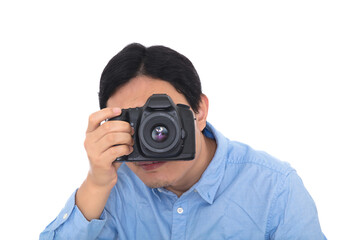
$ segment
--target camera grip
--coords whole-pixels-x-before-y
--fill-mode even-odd
[[[122,121],[129,122],[128,113],[128,109],[122,109],[122,113],[119,116],[108,119],[108,121],[112,121],[113,120],[118,121]],[[115,162],[123,162],[128,160],[128,156],[127,155],[123,155],[125,156],[118,157],[113,161]]]

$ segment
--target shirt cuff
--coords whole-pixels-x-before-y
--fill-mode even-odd
[[[77,236],[84,237],[85,234],[88,238],[86,239],[92,239],[100,233],[103,228],[107,218],[105,210],[102,212],[100,219],[95,219],[88,221],[84,216],[75,203],[75,198],[77,190],[70,196],[65,206],[61,211],[57,217],[53,222],[49,224],[45,231],[51,232],[54,231],[59,235],[63,235],[70,234],[67,236],[72,236],[77,234]]]

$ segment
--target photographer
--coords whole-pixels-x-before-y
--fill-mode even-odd
[[[86,134],[85,147],[90,164],[90,168],[87,177],[80,187],[69,199],[66,205],[58,216],[40,235],[40,239],[222,239],[325,239],[320,227],[315,205],[296,172],[289,164],[280,161],[263,152],[256,151],[244,144],[229,140],[207,122],[208,100],[201,90],[201,84],[197,73],[192,64],[187,58],[171,49],[161,46],[145,47],[139,44],[130,44],[110,60],[101,75],[99,97],[101,110],[90,116]]]

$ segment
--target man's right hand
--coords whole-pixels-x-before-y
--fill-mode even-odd
[[[87,153],[90,164],[89,176],[92,183],[102,187],[107,186],[113,187],[116,183],[117,179],[117,169],[120,167],[121,163],[113,161],[118,157],[132,153],[134,141],[132,137],[133,129],[128,122],[122,121],[108,121],[100,125],[100,123],[107,119],[121,115],[121,108],[107,108],[94,113],[90,116],[84,145]]]
[[[130,154],[133,150],[133,137],[134,131],[128,122],[122,121],[108,121],[101,124],[104,120],[121,115],[121,108],[106,108],[90,115],[88,126],[86,133],[86,138],[84,144],[90,164],[90,169],[86,179],[76,193],[76,204],[86,218],[87,220],[98,219],[100,216],[108,199],[111,190],[117,182],[117,171],[121,164],[118,162],[114,162],[117,157],[119,157]]]

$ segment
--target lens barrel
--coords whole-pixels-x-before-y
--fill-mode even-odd
[[[139,129],[139,138],[142,146],[154,153],[162,154],[172,150],[177,146],[181,138],[181,130],[178,124],[175,119],[175,118],[166,112],[157,111],[148,115],[141,123]]]

